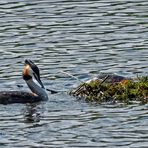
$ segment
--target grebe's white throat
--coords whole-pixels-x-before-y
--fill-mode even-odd
[[[26,82],[28,86],[34,94],[35,95],[39,96],[43,101],[44,101],[48,100],[48,96],[45,89],[43,88],[42,88],[36,84],[33,80],[34,79],[29,79],[31,80],[26,80]]]

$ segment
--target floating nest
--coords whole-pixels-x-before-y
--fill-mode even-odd
[[[132,102],[137,101],[143,104],[144,104],[148,103],[148,76],[142,77],[138,77],[138,75],[136,79],[130,79],[115,75],[108,75],[104,76],[101,76],[97,78],[95,78],[79,85],[78,87],[70,91],[70,95],[72,95],[80,99],[83,99],[90,102],[95,102],[99,103],[108,102],[121,102],[128,103]]]

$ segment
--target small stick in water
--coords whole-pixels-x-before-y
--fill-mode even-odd
[[[85,83],[83,82],[73,75],[69,73],[62,71],[60,71],[60,72],[69,76],[73,78],[82,83]]]

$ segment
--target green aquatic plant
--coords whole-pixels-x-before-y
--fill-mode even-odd
[[[86,101],[93,102],[98,102],[98,103],[111,101],[114,102],[122,102],[129,103],[133,101],[139,101],[142,103],[148,103],[148,76],[142,77],[138,77],[135,79],[125,79],[118,82],[107,82],[108,76],[107,76],[102,80],[98,79],[92,80],[88,82],[82,83],[76,88],[70,91],[70,94],[80,99],[85,99]]]

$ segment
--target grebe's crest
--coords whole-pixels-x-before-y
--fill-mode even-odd
[[[34,64],[31,60],[27,59],[25,60],[25,64],[30,66],[30,67],[34,73],[32,73],[38,75],[36,76],[40,78],[40,72],[38,67],[36,67],[38,66]]]
[[[23,79],[26,81],[32,79],[33,73],[33,72],[30,67],[29,65],[25,65],[24,69],[23,70]]]
[[[27,59],[25,61],[25,66],[23,72],[23,78],[24,80],[28,80],[32,79],[33,75],[34,77],[38,82],[41,86],[43,89],[44,87],[44,86],[40,79],[40,72],[38,67],[36,67],[38,66],[34,64],[31,60]]]

